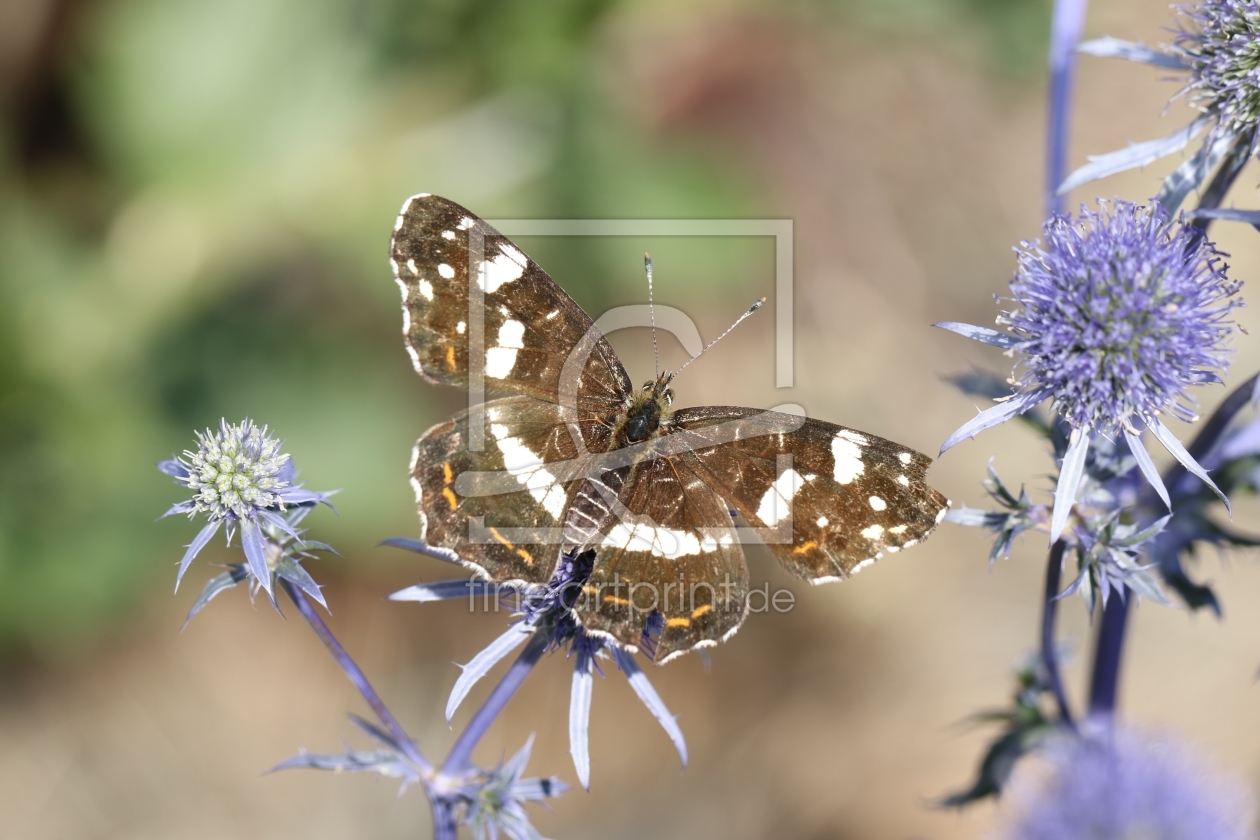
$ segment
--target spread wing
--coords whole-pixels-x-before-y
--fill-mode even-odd
[[[559,403],[604,416],[631,391],[631,383],[612,349],[583,310],[538,265],[500,233],[460,205],[443,198],[424,194],[407,199],[398,218],[390,247],[391,264],[403,298],[405,342],[417,372],[431,382],[464,386],[473,385]]]
[[[649,455],[635,464],[611,470],[580,482],[565,522],[566,545],[596,549],[593,571],[575,607],[582,626],[631,647],[640,646],[649,621],[656,624],[655,656],[660,663],[694,648],[712,645],[730,635],[741,625],[747,610],[748,572],[726,502],[687,466],[685,457],[669,454]]]
[[[922,542],[944,516],[950,502],[925,482],[931,459],[900,444],[866,433],[813,419],[803,419],[795,431],[742,430],[751,422],[764,426],[776,415],[747,408],[708,407],[681,410],[674,415],[675,424],[687,438],[691,453],[690,468],[721,495],[747,521],[761,530],[762,540],[791,573],[815,583],[846,578],[879,557]]]
[[[455,550],[464,565],[499,582],[547,583],[551,577],[559,554],[564,513],[569,505],[573,472],[583,464],[557,404],[525,397],[509,397],[484,404],[489,430],[483,451],[471,451],[468,445],[469,413],[465,412],[427,431],[414,448],[411,474],[422,525],[421,538],[430,544]]]

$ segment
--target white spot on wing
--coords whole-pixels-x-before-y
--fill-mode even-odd
[[[526,262],[523,254],[509,246],[504,246],[499,253],[492,260],[483,260],[478,275],[478,285],[487,293],[493,293],[501,286],[519,279],[523,275]]]
[[[500,347],[505,348],[512,348],[523,349],[524,347],[522,340],[525,328],[522,322],[514,320],[507,320],[500,327],[498,333],[498,342]]]
[[[421,295],[427,300],[432,301],[434,298],[434,292],[431,284],[428,280],[421,279],[418,284],[418,288]]]
[[[762,498],[757,513],[758,518],[769,527],[773,527],[791,514],[790,503],[804,482],[802,476],[793,469],[787,469],[768,488]]]
[[[505,470],[529,491],[530,495],[558,520],[563,511],[566,494],[557,482],[555,475],[543,466],[542,460],[517,438],[509,435],[507,427],[499,424],[491,424],[491,431],[503,456]]]
[[[631,551],[648,551],[653,555],[673,559],[678,557],[698,554],[704,551],[710,551],[716,549],[716,543],[707,538],[704,546],[693,532],[651,526],[645,523],[637,523],[629,527],[623,522],[619,522],[605,537],[602,543],[604,547],[622,548]]]
[[[446,239],[451,240],[455,239],[456,235],[454,232],[455,231],[447,230],[442,232],[442,237]]]
[[[466,323],[463,321],[459,321],[456,326],[456,332],[461,335],[465,334],[466,328]]]
[[[863,474],[864,470],[860,449],[857,443],[846,437],[847,431],[843,431],[834,436],[831,447],[834,461],[834,480],[838,483],[844,485],[851,483],[854,479]]]
[[[862,536],[868,539],[879,539],[883,533],[884,529],[880,524],[874,524],[860,531]]]
[[[900,461],[904,464],[909,464],[912,459],[911,453],[907,452],[903,452],[898,455]]]
[[[825,528],[829,523],[829,519],[825,516],[821,516],[817,519],[816,523],[819,528]]]
[[[854,431],[845,429],[837,432],[837,437],[844,438],[860,446],[867,446],[870,442],[867,437]]]
[[[899,535],[903,533],[907,530],[907,525],[903,524],[892,527],[888,531],[893,534]]]
[[[465,216],[456,227],[461,230],[466,230],[474,226],[475,220],[471,217]]]
[[[900,475],[896,481],[903,486],[909,486],[909,479],[904,475]]]
[[[413,259],[409,258],[406,263],[408,268],[412,274],[418,274],[419,272],[415,263]]]
[[[438,266],[438,274],[445,279],[451,279],[455,277],[455,272],[452,266],[446,263],[440,263]]]
[[[872,495],[874,496],[869,497],[869,503],[872,509],[876,511],[884,511],[887,507],[887,503],[881,497]]]
[[[485,356],[485,374],[489,377],[499,379],[505,378],[509,375],[514,367],[518,350],[514,348],[495,347],[486,349]]]

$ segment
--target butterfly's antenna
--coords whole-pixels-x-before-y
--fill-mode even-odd
[[[654,351],[656,379],[660,377],[659,354],[654,312],[652,263],[650,255],[645,252],[645,267],[647,278],[649,301],[649,307]]]
[[[754,313],[766,302],[766,298],[764,297],[756,302],[729,327],[724,332],[703,348],[701,352],[689,360],[673,372],[673,376],[677,376],[685,367],[692,363],[733,330],[744,320]]]

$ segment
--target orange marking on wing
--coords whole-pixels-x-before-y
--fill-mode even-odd
[[[582,592],[590,595],[594,595],[598,594],[598,590],[596,587],[589,585],[584,585],[582,588]]]
[[[509,549],[513,549],[515,548],[514,544],[501,535],[494,527],[490,527],[488,530],[493,537],[500,543]]]
[[[705,604],[695,609],[691,614],[691,619],[697,619],[713,609],[711,604]]]
[[[607,595],[603,598],[605,603],[613,603],[619,605],[628,605],[631,601],[612,595]]]
[[[671,618],[666,621],[666,627],[689,627],[691,622],[689,618]]]
[[[449,462],[444,462],[442,466],[444,473],[444,483],[447,485],[451,484],[453,480],[453,472]]]
[[[443,497],[447,500],[452,511],[456,510],[458,506],[458,501],[454,493],[449,487],[445,487],[442,492]]]
[[[522,548],[516,548],[516,554],[522,557],[528,565],[532,567],[535,563],[534,559],[528,551]]]
[[[455,370],[456,366],[455,349],[454,345],[448,345],[446,353],[446,360],[447,364],[451,370]]]
[[[806,542],[799,546],[794,548],[792,552],[793,555],[803,555],[814,549],[818,548],[818,543],[812,540]]]

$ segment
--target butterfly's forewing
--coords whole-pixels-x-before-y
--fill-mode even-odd
[[[771,532],[765,543],[789,571],[814,583],[845,578],[887,552],[895,552],[923,540],[943,517],[950,502],[926,483],[925,475],[931,459],[900,444],[870,434],[807,418],[795,432],[743,435],[732,441],[718,431],[745,422],[752,416],[768,417],[774,413],[734,407],[709,407],[677,411],[674,423],[691,438],[696,472],[721,493],[748,523]],[[705,447],[704,437],[721,437],[723,442]]]
[[[483,451],[471,451],[467,444],[469,415],[467,411],[429,430],[416,445],[412,465],[412,480],[422,521],[422,537],[428,544],[453,549],[467,566],[499,582],[546,583],[550,578],[558,557],[564,515],[571,494],[569,472],[582,464],[558,405],[526,397],[511,397],[488,402],[484,407],[489,430]]]
[[[679,653],[722,640],[738,629],[747,611],[748,570],[724,499],[686,466],[686,456],[648,454],[636,462],[582,482],[565,521],[571,543],[596,549],[594,567],[582,596],[575,605],[581,625],[630,646],[640,645],[646,624],[654,613],[661,615],[655,647],[657,661],[664,661]]]
[[[600,414],[611,406],[619,406],[632,385],[616,356],[587,314],[535,263],[496,230],[458,204],[437,196],[417,195],[403,205],[390,246],[392,269],[402,292],[406,344],[417,371],[431,382],[464,386],[470,383],[470,357],[488,389],[526,395],[553,402],[575,404],[580,411]],[[576,358],[566,373],[566,361]]]

